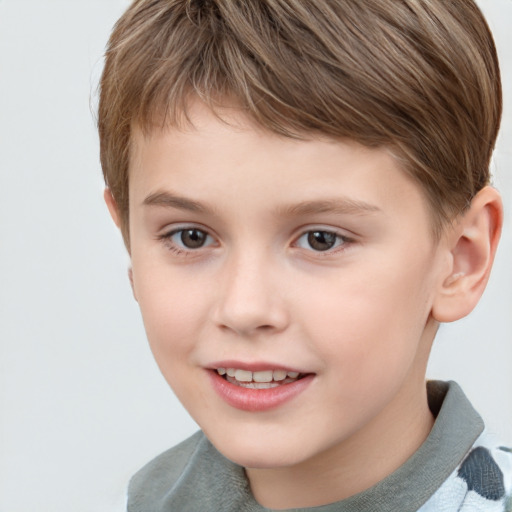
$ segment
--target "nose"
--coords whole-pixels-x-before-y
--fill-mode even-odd
[[[279,278],[279,271],[269,258],[263,256],[243,254],[238,256],[234,255],[223,269],[222,280],[219,284],[219,292],[215,316],[215,320],[218,326],[231,331],[241,336],[249,337],[264,333],[270,334],[283,331],[287,327],[289,320],[289,313],[285,303],[284,296],[283,284]]]

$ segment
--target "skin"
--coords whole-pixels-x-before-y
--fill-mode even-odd
[[[439,320],[450,321],[464,315],[475,305],[487,279],[501,223],[499,197],[487,191],[479,201],[477,214],[455,224],[435,242],[428,207],[418,186],[406,175],[386,149],[368,149],[353,142],[322,139],[292,140],[261,130],[236,109],[223,112],[229,123],[222,122],[197,101],[190,112],[193,126],[180,129],[170,127],[145,136],[135,128],[130,176],[130,246],[133,293],[141,308],[149,342],[161,371],[180,400],[221,454],[245,467],[255,499],[266,507],[278,509],[313,506],[334,502],[366,489],[398,468],[425,440],[434,422],[426,400],[425,373],[429,353]],[[217,361],[267,362],[315,374],[310,384],[295,398],[272,410],[253,412],[230,407],[212,388],[209,373]],[[321,251],[310,244],[310,232],[335,233],[333,248]],[[184,246],[180,230],[193,228],[205,234],[205,245],[194,248]],[[105,197],[115,221],[120,218],[108,190]]]

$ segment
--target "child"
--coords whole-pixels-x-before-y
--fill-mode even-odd
[[[152,350],[163,374],[202,431],[152,461],[131,480],[128,499],[129,512],[306,510],[331,511],[511,511],[512,466],[510,450],[492,442],[481,420],[456,383],[424,382],[429,352],[439,324],[463,318],[475,307],[487,283],[503,220],[500,196],[489,184],[489,163],[501,117],[501,89],[497,59],[490,31],[473,0],[136,0],[116,25],[109,44],[101,86],[99,126],[107,205],[131,256],[130,278]]]

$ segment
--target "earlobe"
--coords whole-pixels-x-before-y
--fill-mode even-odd
[[[139,302],[138,301],[135,291],[133,276],[133,270],[131,266],[128,269],[128,274],[129,280],[131,287],[133,296],[135,300],[135,301]]]
[[[456,222],[452,232],[451,249],[451,264],[450,273],[440,285],[432,311],[433,317],[440,322],[451,322],[462,318],[470,313],[478,302],[487,284],[494,259],[501,231],[503,220],[503,207],[499,193],[493,188],[487,185],[473,199],[469,208]]]
[[[120,217],[118,208],[115,200],[110,189],[107,187],[104,191],[104,199],[110,214],[114,222],[119,229],[120,227]]]

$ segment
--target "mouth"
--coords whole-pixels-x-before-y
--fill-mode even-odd
[[[251,371],[243,369],[231,368],[226,368],[220,367],[215,370],[219,376],[223,377],[228,382],[234,385],[249,389],[269,389],[293,383],[294,383],[307,375],[295,371],[288,371],[281,369],[255,371]]]
[[[276,368],[266,364],[253,364],[240,368],[233,364],[222,364],[209,368],[210,381],[217,394],[230,406],[241,410],[253,412],[261,412],[275,409],[294,399],[305,391],[315,379],[316,373],[302,373],[294,369]]]

